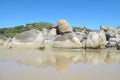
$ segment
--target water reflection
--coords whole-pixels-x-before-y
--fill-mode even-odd
[[[16,62],[20,64],[23,64],[32,66],[41,67],[47,67],[51,66],[56,68],[57,71],[62,72],[68,69],[70,65],[75,64],[90,64],[95,65],[100,64],[98,65],[107,64],[113,64],[120,63],[120,52],[119,52],[114,49],[95,50],[85,50],[87,51],[81,50],[77,50],[79,51],[73,50],[67,50],[61,49],[63,50],[57,49],[46,49],[42,51],[36,50],[26,50],[22,49],[24,50],[8,49],[1,49],[0,52],[0,61],[7,61]]]

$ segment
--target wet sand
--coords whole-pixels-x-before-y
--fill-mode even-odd
[[[85,50],[87,51],[81,50],[73,50],[55,49],[36,50],[16,49],[0,49],[0,80],[120,80],[120,75],[119,77],[120,71],[120,51],[116,51],[115,49],[95,50]]]

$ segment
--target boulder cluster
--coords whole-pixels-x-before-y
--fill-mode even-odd
[[[93,49],[104,48],[113,47],[117,47],[117,49],[120,49],[120,26],[118,26],[116,30],[115,30],[108,26],[100,26],[100,30],[92,30],[87,33],[85,32],[85,28],[83,31],[79,32],[75,32],[74,30],[69,23],[65,20],[61,19],[62,20],[58,20],[57,24],[52,25],[51,28],[52,29],[43,28],[43,30],[41,31],[35,29],[27,31],[21,32],[23,33],[19,33],[14,37],[12,38],[0,39],[0,47],[13,48],[24,48],[37,49],[46,48],[48,45],[53,48],[57,48],[72,49],[79,49],[83,48],[84,49],[88,48]]]

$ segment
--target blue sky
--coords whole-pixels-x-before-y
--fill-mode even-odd
[[[120,25],[120,0],[0,0],[0,26],[1,28],[6,27],[11,27],[19,25],[24,25],[27,23],[42,22],[57,23],[57,20],[62,19],[63,19],[67,20],[70,24],[75,26],[79,26],[83,27],[85,24],[88,28],[93,29],[99,29],[99,26],[102,25],[111,26],[115,29],[116,27]]]

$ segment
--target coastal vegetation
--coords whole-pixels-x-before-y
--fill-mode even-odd
[[[17,33],[19,33],[33,29],[35,29],[41,31],[42,31],[43,27],[44,28],[50,29],[53,24],[46,22],[35,22],[37,23],[32,23],[24,25],[20,25],[12,27],[10,27],[0,28],[0,37],[12,37],[10,38],[14,37]],[[84,27],[74,26],[73,25],[74,30],[78,32],[81,32],[85,27],[86,29],[88,31],[90,31],[90,29],[88,29],[84,26]]]

